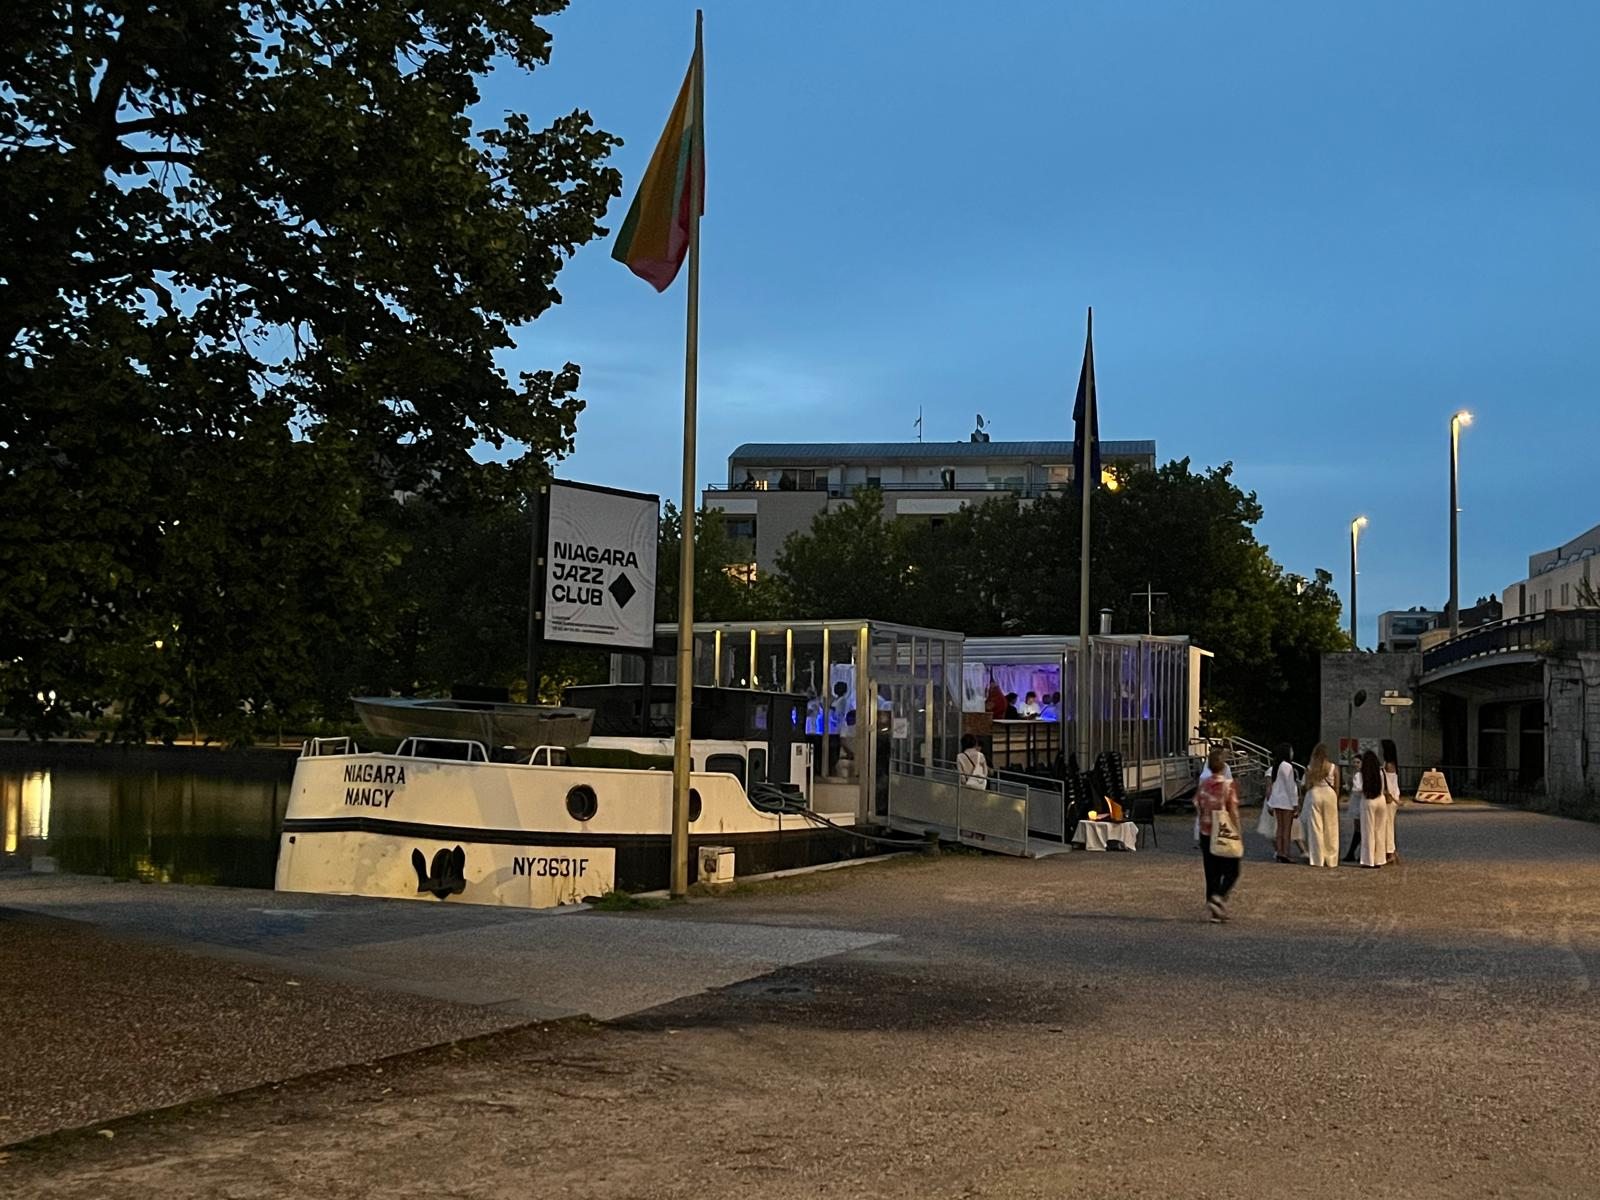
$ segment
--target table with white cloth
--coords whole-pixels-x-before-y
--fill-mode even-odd
[[[1118,843],[1123,850],[1132,851],[1137,850],[1138,828],[1135,823],[1127,821],[1120,822],[1091,820],[1082,820],[1077,823],[1072,840],[1073,845],[1092,851],[1106,851],[1110,842]]]

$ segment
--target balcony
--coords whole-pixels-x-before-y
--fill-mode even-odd
[[[834,484],[819,480],[812,489],[751,488],[740,486],[712,485],[704,489],[705,493],[759,495],[794,491],[825,492],[831,499],[848,498],[868,489],[881,491],[886,495],[917,493],[940,495],[1014,496],[1025,499],[1036,499],[1048,494],[1057,495],[1072,491],[1077,486],[1072,482],[1054,483],[1035,482],[1019,484],[994,481],[942,484],[937,481],[871,484],[861,483]]]

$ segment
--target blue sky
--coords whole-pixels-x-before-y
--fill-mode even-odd
[[[1517,580],[1528,556],[1600,522],[1593,465],[1600,434],[1600,91],[1594,66],[1600,7],[1583,3],[1075,3],[711,2],[706,3],[708,192],[703,245],[699,482],[722,481],[728,452],[741,441],[909,439],[920,404],[930,439],[964,440],[981,411],[998,439],[1068,437],[1085,306],[1094,305],[1102,427],[1106,438],[1155,438],[1160,455],[1234,467],[1266,508],[1259,535],[1289,570],[1331,569],[1346,594],[1349,518],[1362,512],[1362,641],[1372,644],[1378,611],[1446,599],[1448,415],[1465,406],[1477,416],[1462,445],[1462,600]],[[520,333],[512,368],[581,363],[587,403],[567,477],[678,495],[684,284],[659,297],[593,243],[561,275],[564,304]],[[673,0],[578,0],[554,22],[553,63],[530,78],[502,72],[484,84],[484,115],[515,107],[540,120],[580,106],[628,143],[615,155],[627,190],[610,215],[615,229],[662,126],[691,52],[694,5]]]

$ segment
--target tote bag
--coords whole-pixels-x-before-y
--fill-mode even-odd
[[[1212,831],[1210,837],[1210,851],[1214,856],[1232,858],[1242,858],[1244,849],[1242,837],[1238,826],[1225,807],[1212,813]]]

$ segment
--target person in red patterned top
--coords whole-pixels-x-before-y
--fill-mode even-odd
[[[1199,822],[1200,841],[1205,873],[1207,903],[1209,918],[1214,924],[1228,920],[1227,898],[1237,881],[1240,871],[1241,859],[1212,854],[1210,842],[1215,813],[1226,809],[1236,829],[1240,827],[1236,786],[1231,777],[1225,774],[1227,764],[1223,751],[1213,748],[1208,759],[1209,773],[1197,790],[1195,803]]]

